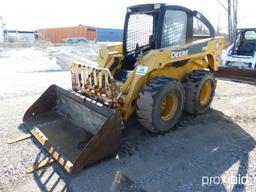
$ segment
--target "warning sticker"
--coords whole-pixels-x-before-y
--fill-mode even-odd
[[[148,70],[148,67],[146,66],[138,66],[136,72],[137,75],[143,75],[147,74]]]

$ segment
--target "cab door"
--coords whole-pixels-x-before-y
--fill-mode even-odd
[[[191,39],[189,33],[190,35],[190,27],[188,27],[188,25],[191,21],[190,15],[187,10],[167,8],[164,14],[162,26],[160,48],[164,48],[168,47],[172,48],[173,47],[178,47],[183,45],[186,43]]]

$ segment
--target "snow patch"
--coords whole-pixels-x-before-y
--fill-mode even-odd
[[[239,104],[244,103],[247,101],[247,98],[234,98],[232,99],[231,99],[230,103],[234,104],[235,105]]]
[[[40,50],[33,48],[27,48],[25,49],[16,49],[8,50],[5,52],[1,54],[0,63],[0,70],[3,70],[15,72],[23,72],[21,73],[28,72],[33,72],[52,71],[57,71],[61,69],[61,67],[60,66],[56,64],[56,58],[55,58],[50,55],[45,51]]]

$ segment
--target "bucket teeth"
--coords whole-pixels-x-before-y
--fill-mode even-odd
[[[55,162],[55,159],[51,158],[46,158],[40,162],[35,164],[31,166],[26,169],[26,173],[32,173],[52,163]]]
[[[10,138],[7,142],[8,144],[12,144],[18,142],[19,142],[32,137],[33,136],[29,133],[25,134],[23,134],[15,138],[11,139]]]

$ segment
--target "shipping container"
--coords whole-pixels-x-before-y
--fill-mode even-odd
[[[97,28],[97,41],[100,42],[122,42],[123,38],[123,30],[121,29],[105,28]]]
[[[40,40],[44,40],[49,41],[53,43],[59,43],[63,42],[64,39],[68,38],[79,37],[83,37],[89,40],[95,41],[96,39],[96,30],[94,27],[88,26],[78,25],[80,26],[72,27],[53,28],[39,29],[38,30],[38,39]]]

